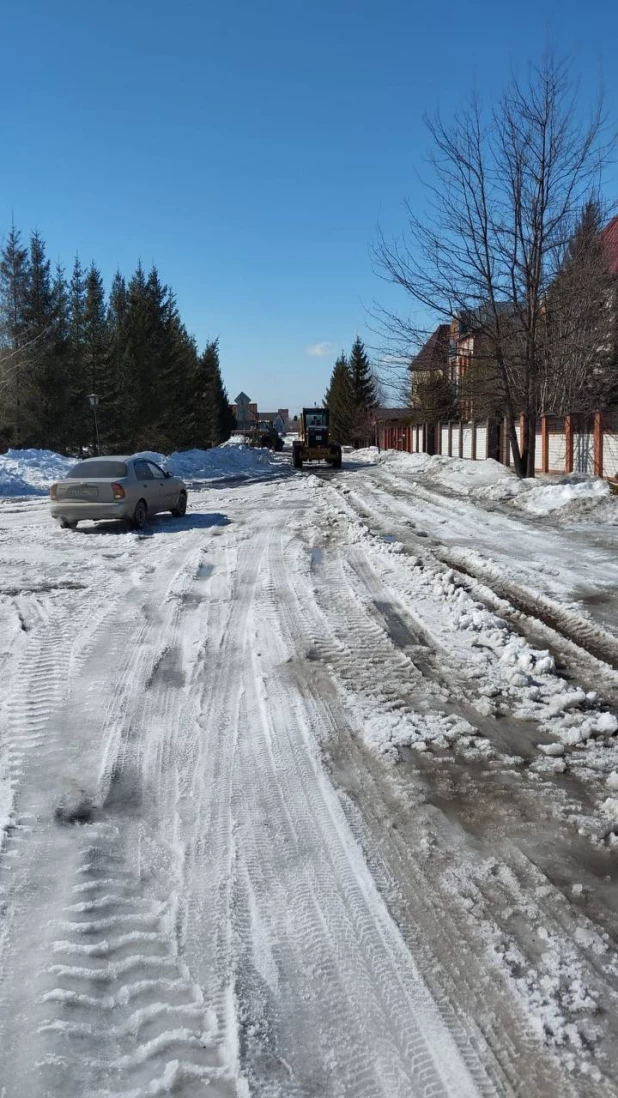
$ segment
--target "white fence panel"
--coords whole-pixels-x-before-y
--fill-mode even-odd
[[[448,455],[448,443],[449,431],[448,427],[442,426],[440,431],[441,443],[441,455]]]
[[[550,431],[548,438],[548,457],[549,471],[554,472],[566,472],[566,434],[560,433]]]
[[[477,460],[484,460],[487,456],[487,427],[483,426],[477,426],[476,431],[476,456]]]
[[[603,472],[604,476],[614,477],[618,475],[618,432],[605,432],[603,436]]]
[[[462,457],[468,459],[472,458],[472,426],[465,425],[463,428],[462,437]]]
[[[460,439],[459,424],[454,424],[452,431],[452,457],[459,457],[460,455],[459,445]]]
[[[535,471],[542,471],[542,434],[538,432],[535,436]]]

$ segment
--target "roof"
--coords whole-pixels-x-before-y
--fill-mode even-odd
[[[601,232],[601,242],[603,250],[607,260],[609,273],[613,275],[618,275],[618,215],[616,215]]]
[[[429,338],[411,363],[411,370],[445,369],[448,365],[448,351],[450,331],[450,324],[440,324]]]
[[[373,415],[377,421],[385,421],[399,419],[410,416],[411,413],[409,408],[398,408],[394,407],[390,408],[386,407],[378,407],[373,410]]]
[[[241,391],[235,399],[234,404],[247,404],[251,403],[250,397],[242,391]]]
[[[95,455],[85,458],[75,458],[75,462],[81,464],[88,462],[97,462],[103,460],[122,462],[126,462],[135,458],[141,458],[145,460],[154,460],[154,455],[150,452],[125,455],[127,454],[107,454]]]

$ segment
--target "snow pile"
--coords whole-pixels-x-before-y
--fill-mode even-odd
[[[208,450],[195,449],[171,454],[166,458],[159,455],[158,462],[172,473],[190,481],[236,478],[251,479],[271,475],[280,475],[284,470],[281,461],[276,458],[270,450],[250,447],[242,443],[230,444]]]
[[[607,482],[600,478],[577,473],[560,476],[539,475],[534,479],[519,480],[511,469],[492,459],[475,461],[438,455],[416,454],[389,450],[379,453],[374,447],[354,453],[355,460],[369,464],[379,464],[408,480],[447,489],[457,495],[490,502],[505,503],[532,515],[542,515],[566,510],[573,511],[581,504],[584,511],[610,502],[611,494]],[[613,507],[607,517],[611,522],[613,515]]]
[[[610,499],[609,485],[602,479],[575,473],[558,478],[527,480],[518,480],[512,473],[509,480],[472,493],[476,498],[502,502],[509,501],[522,510],[534,515],[542,515],[561,510],[577,503],[595,504],[600,502],[604,503]]]
[[[272,475],[280,475],[287,469],[270,451],[252,448],[231,439],[226,445],[208,450],[193,449],[165,456],[157,452],[143,452],[143,456],[152,459],[171,472],[189,481],[212,480],[235,478],[252,479]],[[77,460],[48,450],[27,449],[23,450],[11,450],[0,456],[0,497],[17,497],[47,494],[50,485],[66,476]]]
[[[246,444],[245,443],[246,439],[246,435],[239,433],[231,435],[230,439],[222,443],[220,448],[228,448]]]
[[[63,456],[48,450],[26,449],[11,449],[6,453],[0,455],[0,496],[9,497],[40,495],[46,495],[50,485],[65,476],[68,471],[75,463],[75,459]]]

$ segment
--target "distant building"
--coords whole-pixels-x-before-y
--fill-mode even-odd
[[[246,393],[240,392],[230,407],[236,421],[236,430],[241,433],[248,432],[259,423],[271,423],[280,434],[285,434],[289,427],[289,409],[281,408],[274,412],[266,412],[258,411],[258,404],[252,401]]]
[[[236,429],[240,432],[250,431],[256,424],[258,419],[257,404],[251,401],[250,397],[242,391],[236,398],[234,403],[229,405],[236,422]]]
[[[289,409],[278,409],[278,412],[259,412],[259,420],[271,423],[280,434],[284,434],[288,431],[289,415]]]

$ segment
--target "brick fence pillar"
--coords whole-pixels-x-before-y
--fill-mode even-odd
[[[601,411],[594,414],[594,476],[603,477],[603,420]]]

